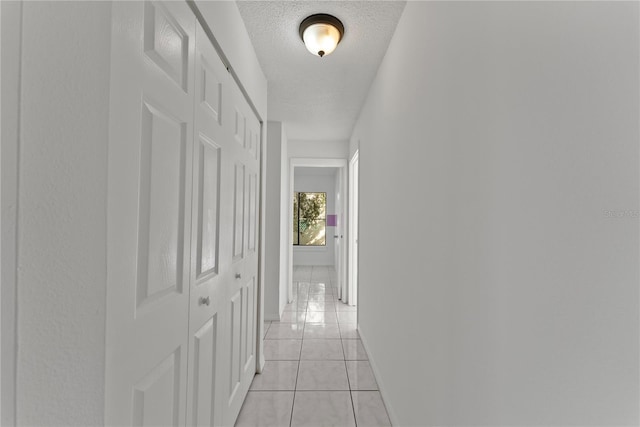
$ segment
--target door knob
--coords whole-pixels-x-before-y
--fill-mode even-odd
[[[339,238],[339,235],[335,235],[332,237],[336,238]]]
[[[241,279],[241,275],[240,273],[236,273],[235,276],[236,279]]]
[[[200,297],[199,299],[199,303],[200,305],[204,305],[209,306],[210,304],[210,298],[208,295],[205,299],[205,297]]]

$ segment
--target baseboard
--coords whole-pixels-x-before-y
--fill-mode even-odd
[[[280,321],[280,316],[278,315],[269,315],[265,314],[264,321]]]
[[[366,338],[366,334],[363,333],[361,328],[359,324],[357,328],[362,343],[368,356],[371,367],[373,372],[384,404],[391,422],[392,426],[398,426],[399,424],[398,419],[395,412],[393,408],[390,404],[390,400],[388,398],[382,377],[375,361],[369,347],[368,342]]]

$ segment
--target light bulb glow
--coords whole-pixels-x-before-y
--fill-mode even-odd
[[[319,56],[328,55],[334,51],[341,37],[340,33],[336,27],[328,24],[319,23],[311,25],[306,29],[304,31],[303,38],[306,48],[313,54]]]
[[[333,52],[344,36],[344,26],[341,21],[332,15],[324,14],[315,14],[309,16],[302,21],[299,27],[299,34],[305,45],[308,51],[317,56],[323,57]]]

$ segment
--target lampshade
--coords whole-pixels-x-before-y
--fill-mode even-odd
[[[330,15],[324,14],[317,14],[307,17],[300,25],[299,32],[301,37],[304,42],[307,49],[313,54],[322,57],[333,52],[338,44],[341,40],[344,33],[344,28],[342,23],[336,18]]]

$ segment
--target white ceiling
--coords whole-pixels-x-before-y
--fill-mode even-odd
[[[335,141],[349,139],[361,108],[405,5],[404,1],[250,1],[238,0],[237,4],[268,82],[268,119],[285,123],[286,136],[292,140]],[[341,20],[345,28],[344,38],[333,53],[323,58],[316,57],[306,50],[298,32],[300,22],[313,13],[329,13]]]

